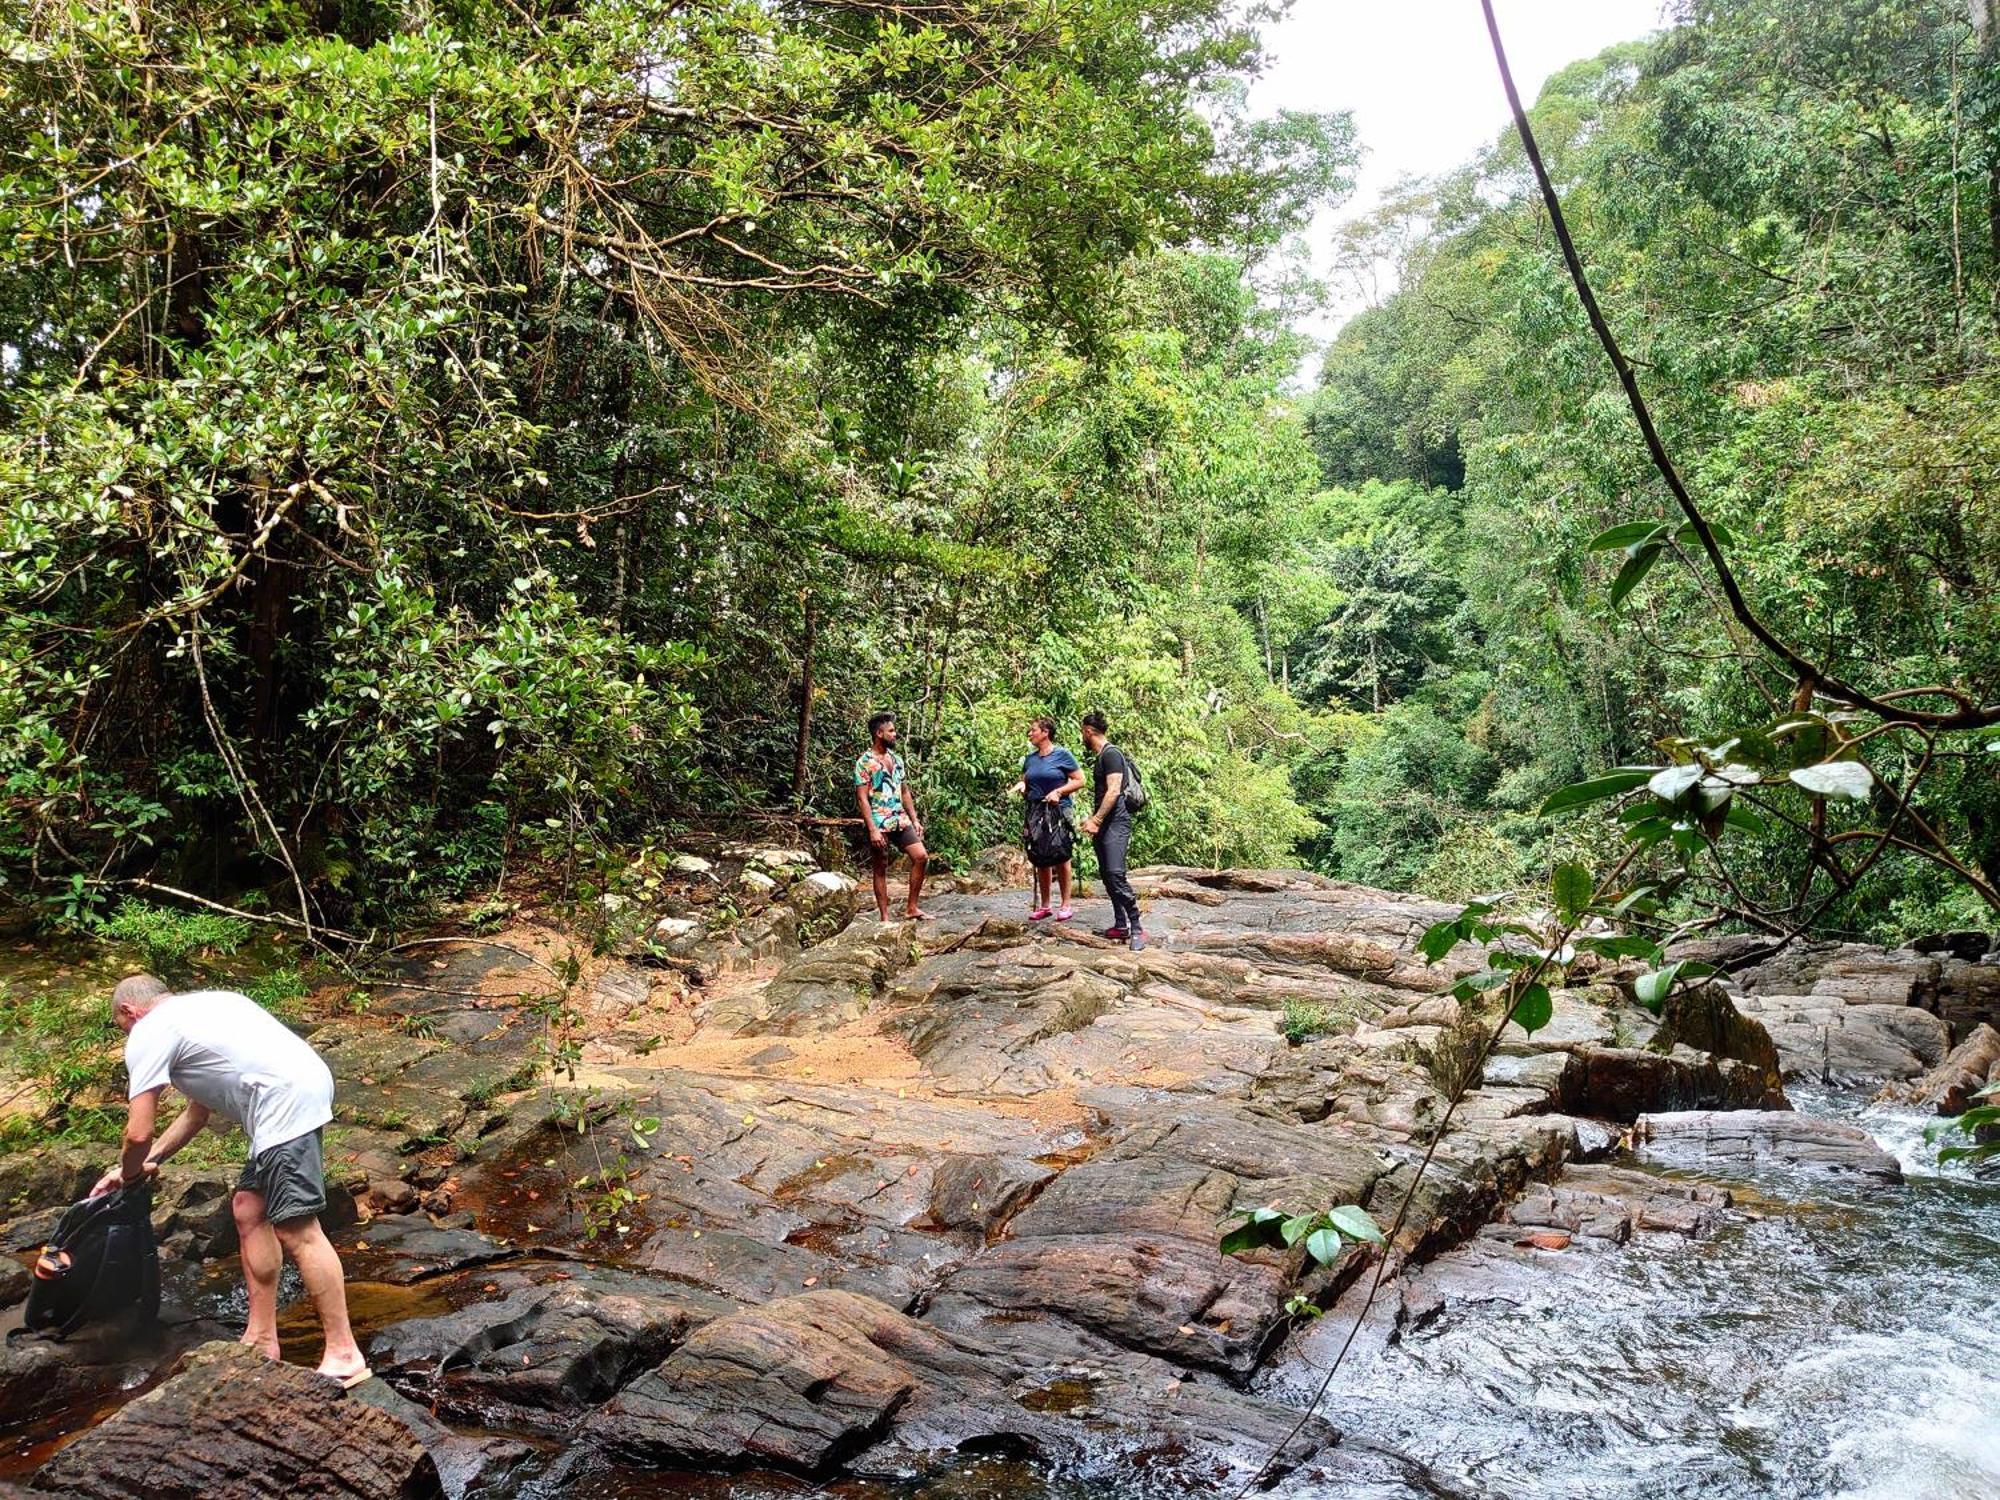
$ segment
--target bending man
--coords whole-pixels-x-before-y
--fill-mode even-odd
[[[95,1185],[93,1196],[151,1177],[216,1114],[240,1124],[249,1138],[249,1158],[232,1201],[250,1310],[242,1341],[278,1359],[277,1294],[283,1254],[291,1256],[313,1301],[324,1335],[324,1354],[317,1372],[351,1388],[370,1376],[349,1324],[341,1263],[318,1220],[326,1205],[321,1130],[332,1119],[333,1080],[324,1062],[310,1046],[247,996],[226,990],[173,994],[151,975],[132,975],[116,985],[112,1000],[114,1019],[124,1033],[130,1103],[121,1161]],[[161,1092],[169,1083],[187,1097],[187,1108],[156,1140],[155,1129]]]

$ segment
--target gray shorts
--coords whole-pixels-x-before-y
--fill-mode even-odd
[[[275,1224],[317,1216],[326,1208],[322,1139],[322,1130],[317,1129],[251,1156],[237,1184],[237,1190],[258,1193],[265,1199],[265,1219]]]

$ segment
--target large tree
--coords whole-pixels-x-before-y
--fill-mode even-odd
[[[0,860],[12,874],[88,893],[170,852],[191,881],[283,879],[302,914],[387,906],[422,867],[489,865],[522,827],[560,839],[689,803],[701,772],[726,769],[698,736],[735,716],[756,766],[790,766],[788,688],[842,600],[894,588],[896,568],[1004,574],[1007,560],[955,516],[962,494],[927,492],[919,452],[965,371],[942,356],[994,319],[1097,352],[1131,258],[1176,241],[1270,244],[1333,184],[1349,152],[1344,120],[1308,116],[1249,123],[1229,107],[1230,85],[1260,66],[1256,37],[1221,0],[779,0],[391,7],[195,0],[119,7],[19,6],[8,11],[0,76],[0,423]],[[865,650],[868,623],[849,618],[840,644]]]

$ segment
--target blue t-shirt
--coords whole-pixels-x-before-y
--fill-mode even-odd
[[[1026,783],[1028,799],[1031,803],[1042,800],[1050,792],[1063,785],[1080,767],[1070,751],[1058,745],[1052,745],[1046,754],[1029,754],[1023,761],[1023,776]],[[1059,806],[1067,810],[1071,804],[1071,797],[1065,794]]]

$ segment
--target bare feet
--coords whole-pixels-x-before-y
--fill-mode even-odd
[[[237,1341],[241,1344],[258,1349],[268,1360],[277,1361],[281,1359],[279,1341],[275,1333],[267,1337],[254,1336],[248,1329]]]

